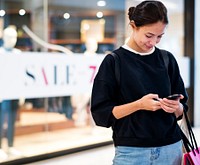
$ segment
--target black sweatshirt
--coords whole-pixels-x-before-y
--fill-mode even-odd
[[[184,99],[180,100],[186,111],[188,108],[186,103],[188,98],[179,70],[178,65],[173,55],[168,52],[169,60],[169,65],[167,70],[166,68],[160,51],[157,47],[152,54],[146,55],[139,55],[121,47],[114,51],[118,56],[120,63],[120,84],[117,83],[115,72],[115,66],[114,57],[110,55],[106,55],[100,66],[99,70],[95,78],[92,91],[91,104],[91,110],[93,118],[98,126],[110,127],[111,126],[113,130],[113,139],[115,146],[151,147],[162,146],[174,143],[181,139],[177,122],[177,120],[174,113],[168,113],[161,109],[156,111],[140,110],[120,119],[117,119],[113,116],[112,111],[115,106],[133,102],[150,93],[158,94],[160,98],[166,97],[169,95],[178,93],[184,95]]]

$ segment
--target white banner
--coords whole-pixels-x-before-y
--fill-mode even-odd
[[[24,52],[20,54],[14,54],[10,53],[4,54],[0,54],[0,100],[5,99],[28,98],[51,97],[62,96],[66,96],[79,93],[91,92],[93,80],[104,57],[104,55],[90,56],[86,56],[82,54],[76,54],[69,56],[62,53],[57,53],[33,52],[35,53],[28,52]],[[179,64],[182,77],[187,89],[190,85],[190,69],[189,58],[178,58],[177,60]]]
[[[100,64],[104,57],[104,55],[90,56],[85,56],[82,54],[75,54],[71,56],[66,55],[62,53],[43,53],[45,52],[38,53],[24,52],[20,54],[14,54],[10,53],[4,54],[0,54],[0,99],[32,98],[62,96],[72,95],[72,94],[89,92],[91,91],[92,83]]]

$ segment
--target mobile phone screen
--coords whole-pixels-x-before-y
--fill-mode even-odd
[[[179,94],[174,94],[169,96],[168,95],[167,99],[174,100],[178,99],[181,95]]]

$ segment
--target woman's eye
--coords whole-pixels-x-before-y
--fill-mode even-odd
[[[146,35],[147,38],[151,38],[153,36]]]

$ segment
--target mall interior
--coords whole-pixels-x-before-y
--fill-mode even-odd
[[[107,155],[102,149],[102,147],[112,146],[112,133],[110,128],[97,127],[92,118],[90,112],[90,96],[94,77],[103,58],[109,53],[120,46],[123,45],[130,33],[130,29],[127,15],[127,11],[130,6],[135,6],[143,0],[67,0],[0,0],[0,75],[1,79],[0,86],[0,99],[1,103],[0,116],[0,164],[26,164],[57,157],[68,155],[77,154],[82,151],[87,151],[94,153],[93,149],[101,150],[100,154],[104,154],[105,160]],[[168,9],[169,23],[166,32],[161,41],[157,46],[172,52],[179,64],[181,74],[189,96],[189,118],[197,136],[200,135],[200,103],[198,99],[198,94],[200,90],[200,65],[198,65],[200,58],[199,51],[200,53],[200,21],[197,19],[199,14],[200,2],[196,0],[160,0],[165,4]],[[106,148],[107,152],[112,152],[110,148]],[[91,156],[89,153],[83,156]],[[97,158],[97,162],[102,160]]]

